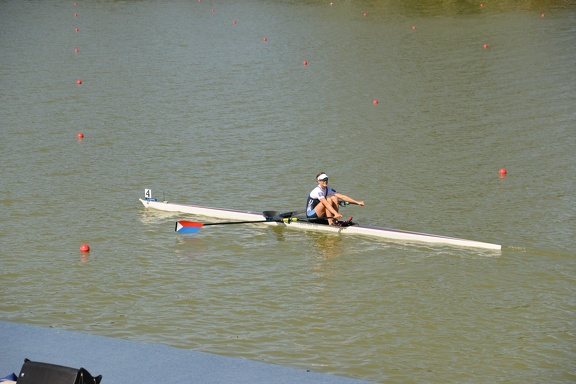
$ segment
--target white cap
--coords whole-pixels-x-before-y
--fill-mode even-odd
[[[328,177],[328,175],[327,175],[323,173],[324,174],[319,175],[317,178],[318,181],[325,179],[329,178]]]

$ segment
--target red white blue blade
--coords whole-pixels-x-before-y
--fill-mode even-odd
[[[185,221],[178,221],[176,224],[175,231],[179,233],[196,233],[202,228],[204,224],[199,222]]]

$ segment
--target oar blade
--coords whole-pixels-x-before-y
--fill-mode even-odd
[[[175,227],[175,231],[179,233],[196,233],[205,225],[202,223],[182,220],[177,222]]]
[[[291,211],[282,213],[275,211],[264,211],[263,214],[264,217],[272,221],[281,221],[286,218],[290,218],[293,216],[306,213],[306,211],[302,210],[300,211]]]

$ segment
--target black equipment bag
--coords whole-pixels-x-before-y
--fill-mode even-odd
[[[38,362],[33,362],[26,358],[17,380],[17,384],[99,384],[102,378],[102,375],[94,377],[84,368],[77,369],[53,364]]]

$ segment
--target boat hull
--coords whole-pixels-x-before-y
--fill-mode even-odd
[[[280,226],[295,229],[311,230],[343,234],[351,234],[374,237],[391,240],[409,242],[418,242],[438,244],[445,244],[463,247],[470,247],[497,250],[501,250],[501,245],[476,241],[444,236],[408,231],[371,226],[355,225],[347,227],[341,227],[312,223],[305,221],[298,221],[287,223],[273,221],[267,222],[261,222],[263,215],[259,212],[255,212],[232,210],[192,205],[179,204],[157,201],[153,199],[139,199],[145,207],[162,211],[185,213],[193,215],[203,216],[227,220],[250,221],[260,222],[257,224]]]

